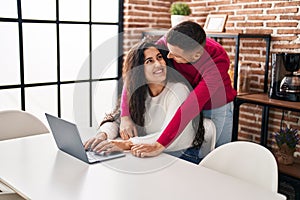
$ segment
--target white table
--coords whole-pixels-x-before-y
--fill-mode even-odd
[[[211,200],[274,200],[285,199],[280,195],[276,194],[246,182],[217,172],[173,157],[165,154],[152,158],[137,158],[128,153],[125,157],[100,163],[89,165],[58,150],[55,144],[54,140],[50,134],[43,135],[33,136],[4,141],[0,141],[0,179],[4,181],[15,188],[17,192],[33,200],[82,200],[96,199],[115,200],[151,200],[155,199],[160,200],[181,200],[185,199],[194,200],[198,199]]]

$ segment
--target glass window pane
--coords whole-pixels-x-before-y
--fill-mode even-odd
[[[19,53],[19,44],[18,29],[18,25],[17,23],[3,22],[1,23],[0,24],[0,55],[2,55],[0,61],[0,85],[19,84],[20,84],[20,77],[19,72],[20,74]]]
[[[0,90],[0,110],[15,109],[21,110],[21,93],[20,89],[3,89],[5,90]]]
[[[92,95],[93,101],[92,99],[93,105],[92,104],[93,108],[92,107],[93,113],[93,127],[97,128],[100,122],[102,121],[105,114],[110,112],[115,108],[117,101],[118,92],[117,87],[117,81],[112,80],[114,81],[104,81],[94,82],[93,85],[92,91]]]
[[[28,24],[23,24],[23,29],[24,51],[24,73],[25,83],[35,83],[55,81],[57,80],[57,65],[56,30],[56,24],[36,24],[32,23]]]
[[[60,25],[60,61],[61,79],[62,81],[69,80],[80,80],[89,78],[89,58],[88,60],[89,52],[89,25],[72,25]]]
[[[99,78],[116,78],[118,73],[117,74],[118,70],[118,62],[117,58],[114,58],[105,68],[101,68],[105,65],[98,65],[96,66],[100,66],[101,72],[100,76],[96,77]]]
[[[92,0],[92,21],[95,22],[118,22],[119,10],[119,1],[117,0],[105,1],[107,0]]]
[[[92,57],[92,71],[93,75],[91,76],[95,79],[104,78],[112,78],[117,77],[117,71],[118,49],[118,26],[98,25],[92,25],[92,50],[93,48]]]
[[[17,1],[7,0],[1,0],[0,3],[0,17],[9,18],[15,18],[19,17],[17,15]]]
[[[89,21],[89,0],[62,0],[64,1],[59,1],[59,19],[62,21]]]
[[[55,115],[57,115],[57,108],[58,110],[57,101],[57,86],[55,85],[53,86],[45,86],[35,87],[25,88],[26,107],[25,107],[27,112],[28,111],[34,114],[46,124],[48,124],[45,117],[45,113],[49,113]]]
[[[21,1],[22,5],[22,18],[25,19],[36,19],[51,20],[55,20],[56,18],[56,0],[23,0]]]
[[[88,127],[90,123],[89,113],[89,83],[78,83],[74,84],[67,84],[61,85],[61,109],[62,107],[61,114],[62,118],[72,122],[74,122],[79,126]]]

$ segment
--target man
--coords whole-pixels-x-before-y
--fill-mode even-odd
[[[157,44],[167,47],[169,51],[168,58],[173,59],[173,64],[175,69],[184,76],[194,89],[185,101],[178,109],[172,119],[159,138],[155,143],[146,145],[139,145],[135,146],[131,149],[133,154],[138,157],[155,156],[161,153],[166,147],[172,143],[190,121],[198,115],[202,110],[204,116],[213,120],[216,127],[216,147],[231,141],[233,109],[233,101],[237,93],[232,87],[230,77],[228,73],[230,62],[228,55],[222,46],[214,40],[207,38],[205,32],[199,24],[189,21],[185,21],[172,28],[166,35],[157,41]],[[121,137],[124,139],[137,135],[135,126],[131,121],[127,103],[127,91],[123,90],[122,99],[122,108],[120,132]],[[194,151],[192,148],[187,151]]]

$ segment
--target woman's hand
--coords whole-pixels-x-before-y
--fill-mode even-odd
[[[157,142],[156,142],[152,144],[141,144],[135,145],[131,147],[131,152],[134,156],[139,157],[151,157],[159,155],[160,153],[164,151],[165,147],[159,143]]]
[[[120,135],[123,140],[128,140],[130,138],[134,137],[138,135],[137,132],[136,126],[132,120],[129,116],[123,116],[125,117],[121,117],[120,130]]]
[[[131,141],[117,140],[105,140],[98,144],[94,149],[95,152],[99,153],[103,151],[107,153],[113,152],[116,151],[130,150],[132,145]]]
[[[85,150],[92,150],[100,143],[106,140],[107,138],[107,134],[105,132],[101,132],[99,133],[94,137],[91,138],[84,143],[84,146]]]

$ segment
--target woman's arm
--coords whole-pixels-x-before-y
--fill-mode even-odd
[[[97,135],[89,139],[85,142],[84,142],[83,146],[84,145],[85,150],[94,150],[94,149],[98,144],[107,139],[107,134],[104,132],[100,132],[96,134]]]
[[[97,134],[93,137],[84,142],[84,147],[87,151],[88,149],[95,150],[98,144],[108,139],[113,139],[117,137],[118,136],[119,124],[119,123],[115,121],[113,122],[106,122],[102,125],[100,127]]]
[[[127,140],[105,140],[98,144],[94,149],[95,152],[100,153],[103,151],[107,153],[113,152],[115,151],[119,151],[130,150],[133,145],[132,145],[131,141]]]

